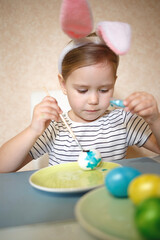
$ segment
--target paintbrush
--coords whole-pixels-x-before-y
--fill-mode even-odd
[[[63,122],[71,135],[74,140],[75,140],[81,151],[84,151],[82,147],[76,137],[71,128],[66,121],[62,114],[60,114],[60,117]],[[50,97],[50,94],[45,86],[44,88],[43,86],[43,89],[48,97],[49,95]]]

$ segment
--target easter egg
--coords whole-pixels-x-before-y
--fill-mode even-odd
[[[133,202],[134,204],[138,204],[139,203],[145,199],[151,197],[160,197],[160,176],[155,174],[141,174],[143,175],[139,176],[133,180],[130,184],[128,189],[128,193],[130,198]]]
[[[133,179],[141,174],[139,170],[129,167],[118,167],[109,171],[105,178],[105,185],[109,192],[116,197],[127,197],[128,195],[127,191],[128,187],[128,186]]]
[[[84,170],[91,170],[98,166],[100,164],[101,160],[101,155],[99,151],[94,149],[91,150],[87,151],[85,151],[81,152],[78,159],[78,163],[81,169],[82,168]]]
[[[160,198],[148,198],[143,201],[136,207],[135,214],[135,224],[138,230],[141,234],[141,235],[147,239],[154,240],[160,240]]]

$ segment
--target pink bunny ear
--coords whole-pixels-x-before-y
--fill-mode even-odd
[[[99,37],[101,37],[108,46],[109,47],[118,55],[123,55],[127,53],[130,47],[131,35],[131,29],[129,24],[120,22],[100,22],[98,25],[97,29],[96,31]]]
[[[62,29],[67,35],[73,39],[77,39],[85,37],[90,33],[91,33],[93,26],[92,14],[88,3],[87,0],[63,0],[61,8],[60,17],[60,21]]]

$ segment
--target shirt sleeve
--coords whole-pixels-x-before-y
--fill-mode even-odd
[[[126,134],[127,142],[128,146],[136,145],[139,147],[143,146],[149,137],[152,133],[152,132],[149,126],[142,117],[139,116],[130,112],[124,112],[124,121],[126,129]]]
[[[53,145],[53,141],[56,135],[56,127],[55,129],[54,125],[52,121],[50,124],[43,133],[37,140],[33,146],[32,147],[29,153],[32,157],[34,159],[36,159],[40,157],[46,153],[50,153],[48,152],[52,151]]]

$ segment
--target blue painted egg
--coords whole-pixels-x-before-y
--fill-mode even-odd
[[[118,167],[109,171],[105,178],[105,185],[108,190],[113,196],[118,197],[128,197],[128,191],[127,193],[128,187],[130,183],[133,179],[141,174],[141,172],[136,169],[129,167]]]
[[[78,159],[78,163],[81,169],[82,168],[84,170],[91,170],[95,168],[100,164],[101,160],[101,155],[99,151],[95,149],[90,149],[89,151],[85,151],[81,152]]]

